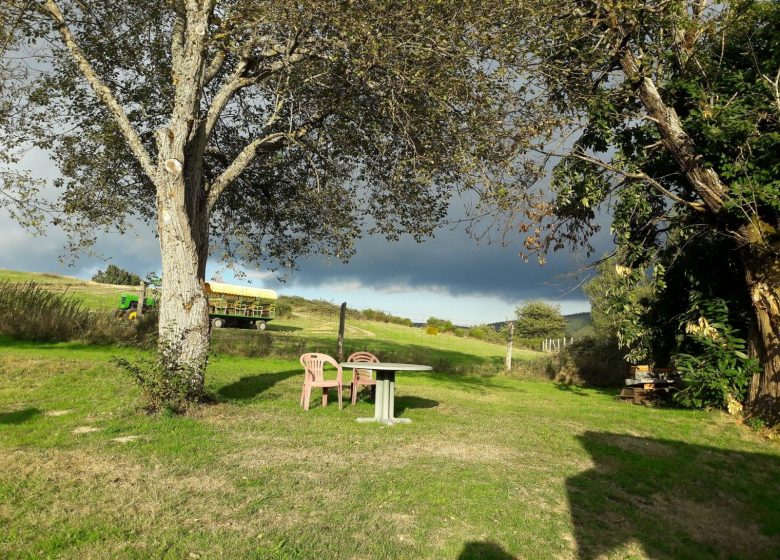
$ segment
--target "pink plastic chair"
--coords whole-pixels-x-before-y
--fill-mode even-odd
[[[353,369],[353,379],[350,385],[350,390],[351,404],[355,406],[357,398],[357,393],[361,385],[371,386],[372,396],[375,396],[376,386],[376,380],[373,376],[373,371],[369,369]],[[357,352],[350,355],[347,361],[352,362],[379,363],[380,361],[376,356],[368,352]]]
[[[300,403],[304,410],[308,410],[310,402],[312,387],[321,387],[323,391],[322,405],[327,407],[328,395],[328,389],[336,386],[338,394],[339,409],[342,410],[343,378],[343,372],[341,367],[335,359],[325,354],[317,353],[308,353],[300,356],[300,361],[304,369],[304,382],[300,399]],[[333,365],[336,369],[336,380],[328,380],[324,379],[324,367],[326,363]]]

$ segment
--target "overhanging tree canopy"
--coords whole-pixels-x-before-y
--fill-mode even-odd
[[[201,393],[208,346],[208,309],[201,285],[209,251],[220,245],[223,253],[243,261],[290,266],[298,255],[312,251],[348,258],[364,224],[391,239],[407,233],[419,238],[429,235],[444,216],[449,196],[470,177],[495,177],[515,144],[523,113],[510,113],[512,75],[497,68],[490,50],[508,43],[500,39],[511,10],[497,2],[495,11],[485,2],[359,2],[207,0],[132,1],[2,0],[3,13],[24,22],[25,56],[36,63],[26,119],[7,124],[10,142],[28,142],[52,150],[61,172],[62,202],[76,232],[89,242],[96,227],[124,227],[133,213],[157,223],[163,270],[160,333],[169,372],[191,378],[193,397]]]

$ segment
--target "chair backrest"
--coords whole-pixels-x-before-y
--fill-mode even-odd
[[[335,359],[328,355],[320,353],[307,353],[300,356],[300,361],[305,371],[305,375],[310,377],[315,382],[324,380],[324,367],[326,363],[334,366],[337,371],[337,380],[342,379],[342,368]]]
[[[369,352],[362,351],[360,352],[356,352],[350,355],[347,360],[349,362],[379,363],[381,361],[376,356]],[[354,369],[354,375],[359,378],[367,378],[372,379],[372,371],[369,369]]]

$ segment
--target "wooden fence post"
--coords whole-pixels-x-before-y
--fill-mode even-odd
[[[505,360],[505,370],[508,374],[511,370],[512,366],[512,352],[513,342],[514,322],[509,322],[509,331],[508,346],[506,355]]]
[[[338,361],[341,362],[344,360],[344,355],[343,348],[345,327],[345,323],[347,304],[346,302],[342,302],[340,310],[339,324],[338,337],[338,343],[337,347]]]
[[[136,310],[137,317],[142,317],[144,310],[145,297],[146,289],[146,283],[142,280],[139,287],[139,301]]]

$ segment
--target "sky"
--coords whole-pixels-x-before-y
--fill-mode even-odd
[[[533,258],[526,262],[521,259],[522,238],[520,233],[508,246],[480,245],[461,228],[439,230],[435,237],[421,244],[407,238],[391,243],[380,237],[365,237],[358,241],[356,254],[347,265],[315,256],[299,261],[299,270],[293,272],[286,282],[280,282],[274,272],[245,268],[246,277],[238,279],[216,261],[207,266],[207,278],[220,276],[223,281],[273,289],[279,293],[340,303],[346,301],[350,309],[374,308],[422,322],[433,316],[465,326],[511,319],[517,306],[532,299],[540,299],[559,306],[564,314],[588,311],[589,305],[578,284],[583,280],[566,277],[590,263],[584,254],[563,251],[549,255],[545,266],[540,266]],[[64,265],[59,259],[64,253],[65,235],[55,227],[49,227],[44,236],[30,237],[0,208],[0,268],[62,274],[88,279],[98,270],[113,264],[143,276],[148,272],[160,270],[159,246],[152,229],[141,224],[123,236],[115,233],[102,236],[95,249],[100,256],[81,255],[77,260]],[[44,152],[29,154],[22,164],[41,178],[55,178],[56,170]],[[608,251],[612,243],[606,226],[595,240],[596,251],[591,261]],[[456,218],[463,213],[456,200],[449,215]]]

